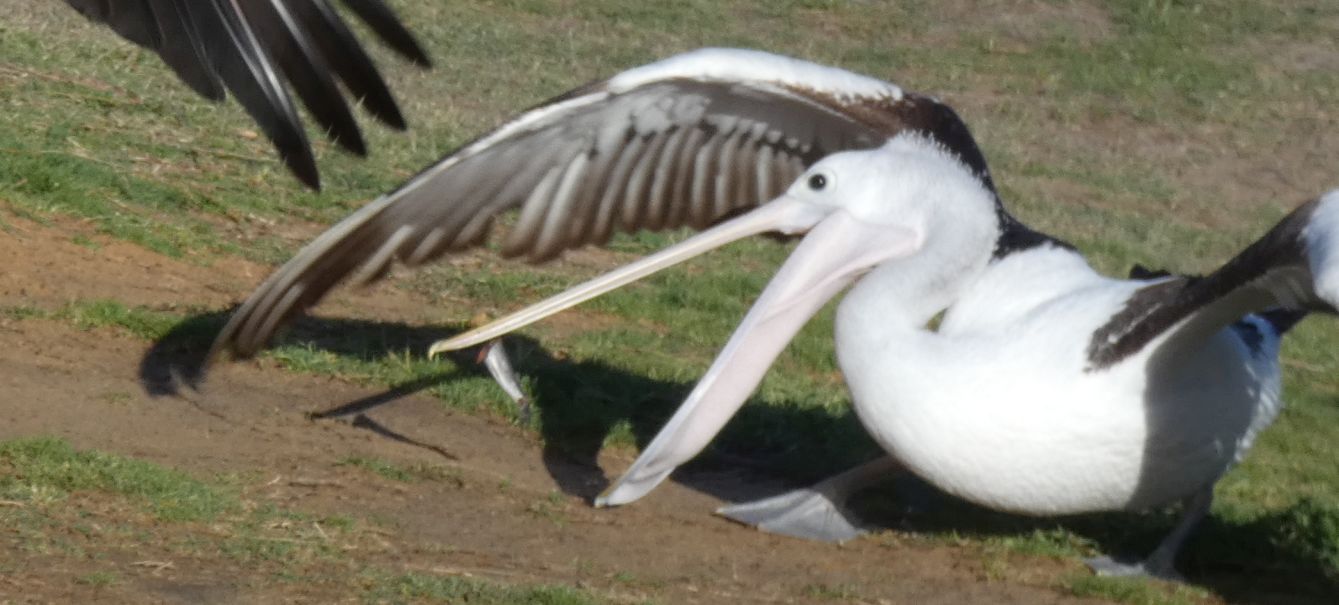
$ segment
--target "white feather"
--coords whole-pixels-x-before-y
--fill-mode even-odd
[[[617,93],[653,82],[674,79],[690,79],[706,81],[743,82],[769,82],[826,93],[847,101],[854,97],[897,100],[903,98],[903,91],[893,84],[840,69],[756,50],[717,48],[706,48],[681,54],[658,62],[623,72],[609,81],[610,89]]]

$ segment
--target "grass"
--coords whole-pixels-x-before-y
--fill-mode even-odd
[[[86,26],[60,4],[25,4],[0,29],[0,105],[10,117],[0,135],[0,198],[12,212],[26,217],[73,216],[91,222],[101,232],[189,262],[234,255],[265,263],[280,263],[300,245],[277,226],[294,220],[328,224],[511,113],[578,84],[677,51],[705,45],[752,46],[829,62],[940,95],[960,109],[984,147],[1011,207],[1022,220],[1079,245],[1100,269],[1120,275],[1133,263],[1197,273],[1220,263],[1302,199],[1335,185],[1328,161],[1339,77],[1331,52],[1339,10],[1328,4],[1127,0],[1106,3],[1042,0],[979,9],[956,2],[855,3],[822,1],[638,3],[495,0],[480,2],[397,2],[438,59],[438,70],[423,75],[382,55],[416,130],[404,135],[368,126],[374,156],[362,163],[319,143],[327,194],[300,191],[236,107],[198,102],[156,60]],[[707,365],[788,248],[767,240],[740,243],[570,312],[567,323],[540,324],[509,344],[538,406],[534,427],[551,447],[586,457],[606,446],[644,445]],[[1278,591],[1324,596],[1339,584],[1339,467],[1332,464],[1339,441],[1339,329],[1323,318],[1301,325],[1285,346],[1288,407],[1245,462],[1222,481],[1212,520],[1186,553],[1190,569],[1217,577],[1231,571],[1270,577],[1255,587],[1223,583],[1214,590],[1241,601]],[[830,308],[803,331],[701,465],[747,456],[798,482],[820,477],[874,451],[850,413],[830,341]],[[365,384],[427,390],[452,405],[518,419],[507,400],[466,360],[425,361],[420,351],[444,329],[348,319],[304,322],[267,357],[294,371],[332,375]],[[1030,555],[1073,557],[1113,548],[1146,551],[1172,522],[1167,515],[1121,515],[1037,523],[947,503],[945,511],[913,524],[938,536]],[[480,265],[426,268],[399,285],[444,304],[433,324],[453,329],[557,291],[600,267],[567,264],[536,269],[484,259]],[[199,351],[222,320],[218,310],[143,309],[112,300],[81,300],[46,309],[20,304],[0,310],[3,319],[49,318]],[[89,474],[39,476],[40,490],[11,496],[59,501],[72,489],[108,490],[142,502],[173,502],[168,492],[127,493],[91,469],[108,461],[48,444],[46,456]],[[1075,577],[1065,581],[1071,592],[1134,603],[1198,599],[1136,584]],[[471,586],[426,577],[392,576],[376,590],[388,600],[467,594]],[[669,233],[622,236],[611,245],[617,259],[639,254],[685,237]],[[424,471],[369,458],[341,461],[396,482],[420,481]],[[151,490],[181,483],[130,465],[122,469]]]
[[[821,601],[858,601],[862,599],[859,591],[855,587],[847,585],[838,585],[817,584],[806,586],[803,592],[804,596],[810,599]]]
[[[120,579],[118,575],[112,572],[91,572],[75,579],[76,583],[96,587],[103,587],[112,585],[118,582]]]
[[[1206,596],[1203,591],[1185,586],[1168,587],[1133,578],[1111,578],[1082,575],[1069,579],[1071,592],[1076,596],[1102,598],[1132,605],[1174,605],[1201,600]]]
[[[542,605],[594,605],[601,602],[591,595],[566,587],[503,587],[465,578],[432,576],[421,574],[406,574],[397,576],[370,578],[377,588],[368,592],[365,598],[372,602],[400,602],[404,600],[453,603],[457,602],[484,605],[503,605],[515,603]]]
[[[339,461],[335,465],[362,468],[386,479],[404,483],[415,483],[426,480],[441,481],[445,480],[458,484],[463,482],[458,472],[443,466],[422,464],[406,466],[379,459],[359,456],[352,456]]]
[[[73,583],[101,591],[128,583],[125,572],[116,571],[117,561],[129,555],[139,566],[168,565],[151,559],[166,556],[186,564],[212,558],[279,581],[302,582],[318,578],[328,583],[351,567],[358,573],[345,579],[344,599],[351,595],[373,602],[429,599],[503,605],[514,603],[591,604],[604,602],[597,596],[571,588],[544,586],[510,586],[479,580],[418,573],[396,574],[372,561],[347,561],[349,551],[370,551],[368,521],[342,517],[319,517],[248,499],[236,483],[226,479],[200,480],[175,470],[124,457],[77,449],[55,437],[0,441],[0,522],[19,540],[32,561],[15,563],[7,572],[28,571],[47,557],[71,557],[64,566],[92,565],[95,569],[72,576]],[[439,475],[431,471],[415,471],[408,476]]]
[[[20,502],[43,502],[58,501],[77,491],[102,491],[129,497],[148,506],[157,518],[166,521],[205,521],[213,519],[237,506],[233,498],[187,477],[181,473],[140,461],[94,452],[78,452],[66,442],[53,439],[0,442],[0,492],[4,499]]]

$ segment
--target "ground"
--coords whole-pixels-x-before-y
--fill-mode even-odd
[[[1028,556],[1025,573],[1011,572],[1008,580],[993,578],[992,559],[979,549],[924,543],[909,535],[884,535],[843,545],[817,544],[759,533],[710,514],[723,500],[687,486],[717,483],[727,488],[745,478],[734,472],[702,472],[669,484],[635,506],[599,511],[588,504],[596,491],[631,462],[632,451],[620,447],[600,457],[599,468],[564,460],[548,460],[536,435],[499,418],[448,411],[435,399],[413,394],[395,397],[337,379],[297,375],[261,361],[220,366],[199,392],[153,397],[141,382],[141,362],[153,345],[110,328],[80,329],[56,319],[0,322],[0,384],[7,401],[0,413],[0,440],[55,434],[78,448],[114,453],[205,476],[241,476],[241,489],[252,506],[272,505],[325,518],[350,518],[373,525],[336,547],[356,552],[357,562],[334,560],[307,564],[303,582],[284,581],[279,572],[294,572],[281,561],[250,561],[170,546],[178,538],[209,527],[155,527],[96,495],[84,495],[69,514],[107,525],[40,554],[12,527],[0,540],[7,572],[0,582],[0,594],[19,602],[224,602],[361,600],[346,593],[364,567],[520,583],[587,587],[614,602],[715,603],[740,602],[781,603],[836,599],[878,603],[1082,603],[1051,588],[1057,575],[1084,573],[1077,561]],[[166,305],[227,301],[229,292],[262,274],[263,268],[242,262],[220,263],[206,271],[100,236],[98,252],[70,241],[71,224],[43,226],[16,218],[11,236],[0,240],[0,256],[10,259],[0,283],[0,301],[7,305],[77,300],[91,295]],[[385,288],[345,298],[350,305],[376,298],[376,308],[411,315],[422,301],[401,290]],[[405,468],[436,469],[426,480],[401,482],[369,472],[348,460],[374,460]],[[314,420],[310,415],[375,399],[385,403],[340,417]],[[141,523],[163,537],[140,544],[122,536]],[[321,540],[319,521],[312,521],[306,540]],[[87,580],[101,572],[117,579],[107,585]],[[774,488],[753,477],[756,490]]]

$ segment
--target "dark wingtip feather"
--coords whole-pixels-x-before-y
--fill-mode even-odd
[[[310,0],[309,2],[295,3],[290,7],[302,22],[311,28],[312,38],[324,59],[334,70],[336,75],[342,80],[352,96],[358,100],[368,112],[385,124],[398,130],[403,130],[407,126],[398,106],[382,76],[349,27],[326,0]]]
[[[268,125],[278,130],[264,129],[278,151],[280,159],[295,177],[312,190],[317,192],[321,190],[319,171],[310,145],[299,126],[295,131],[292,124],[282,123],[272,123]]]
[[[282,160],[299,179],[309,187],[319,190],[319,176],[312,150],[297,112],[284,88],[274,65],[260,46],[245,15],[227,0],[214,0],[191,6],[189,12],[206,54],[210,56],[221,79],[236,100],[252,117],[275,146]]]
[[[277,63],[291,88],[303,102],[329,139],[348,151],[360,155],[366,155],[366,145],[354,116],[334,80],[329,66],[304,27],[293,24],[296,20],[287,8],[276,4],[258,3],[243,5],[246,16],[254,33],[272,62]]]
[[[420,67],[432,68],[432,60],[414,36],[401,22],[394,12],[380,0],[343,0],[344,4],[352,10],[389,46],[396,52]]]
[[[291,155],[283,156],[283,160],[285,164],[295,176],[305,185],[314,191],[319,193],[322,188],[319,172],[317,168],[313,157],[309,154],[303,154],[299,156]]]
[[[398,131],[404,131],[408,129],[408,124],[396,103],[392,102],[388,107],[384,107],[373,113],[383,124],[388,127]]]
[[[366,157],[368,153],[368,147],[360,131],[355,131],[352,137],[347,140],[342,135],[331,135],[331,138],[344,149],[349,152],[360,157]]]
[[[90,19],[107,25],[126,39],[156,51],[187,85],[204,97],[222,101],[229,93],[246,109],[276,147],[283,162],[303,184],[319,192],[319,174],[304,129],[284,85],[292,86],[331,141],[357,156],[367,156],[368,146],[346,100],[333,79],[337,76],[376,119],[399,131],[409,126],[384,80],[351,31],[324,0],[296,0],[249,2],[230,0],[64,0],[70,6]],[[383,0],[343,0],[394,51],[422,67],[432,66],[428,54]],[[283,20],[276,11],[288,12]],[[276,65],[285,77],[277,77]]]

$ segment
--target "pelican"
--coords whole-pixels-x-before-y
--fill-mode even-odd
[[[498,213],[519,210],[501,252],[541,262],[567,248],[606,241],[613,231],[691,226],[706,229],[690,239],[467,334],[433,345],[430,354],[478,344],[689,257],[752,234],[772,232],[804,236],[677,412],[625,473],[595,500],[600,507],[637,501],[706,446],[756,387],[777,355],[817,309],[849,287],[835,318],[836,352],[856,414],[886,455],[807,489],[719,511],[767,531],[840,541],[860,533],[860,523],[844,507],[848,495],[875,480],[907,471],[958,497],[995,509],[1029,516],[1139,510],[1181,503],[1185,516],[1152,554],[1139,563],[1097,558],[1089,562],[1098,573],[1175,576],[1174,559],[1184,539],[1209,510],[1215,483],[1280,411],[1279,339],[1310,310],[1333,311],[1339,289],[1339,193],[1331,192],[1299,208],[1221,269],[1200,278],[1143,273],[1129,280],[1102,276],[1069,244],[1029,228],[1008,214],[968,128],[946,104],[871,77],[758,51],[705,48],[627,71],[546,102],[455,152],[325,232],[274,273],[242,304],[219,335],[210,355],[251,356],[289,319],[312,305],[341,280],[363,283],[382,277],[396,260],[411,266],[484,242]]]
[[[127,40],[155,51],[183,82],[203,97],[220,102],[228,90],[253,118],[275,146],[284,163],[302,183],[319,191],[320,179],[311,148],[296,109],[284,85],[290,85],[331,140],[359,156],[367,155],[366,144],[336,79],[380,121],[402,131],[407,125],[386,83],[350,29],[326,0],[68,0],[65,2],[91,20],[107,25]],[[345,4],[396,52],[423,67],[431,65],[427,54],[382,0],[345,0]]]

